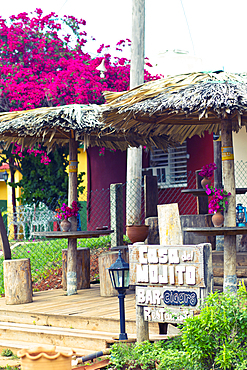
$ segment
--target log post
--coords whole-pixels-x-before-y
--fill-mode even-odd
[[[90,248],[84,247],[77,249],[77,290],[90,288]],[[67,249],[63,249],[62,252],[62,282],[63,290],[67,290]]]
[[[4,284],[6,304],[11,305],[29,303],[33,301],[32,296],[32,289],[31,268],[30,261],[29,257],[24,259],[20,259],[8,260],[3,261],[4,277]]]
[[[106,297],[117,296],[118,294],[117,290],[113,288],[110,277],[108,269],[113,263],[115,263],[118,257],[118,252],[120,249],[122,253],[122,257],[127,263],[129,259],[128,252],[128,247],[126,246],[117,246],[119,247],[115,247],[110,251],[100,254],[98,258],[99,269],[100,285],[100,295],[104,297]]]
[[[71,207],[73,201],[77,201],[77,177],[78,163],[77,152],[78,144],[73,137],[73,132],[70,133],[72,137],[69,141],[69,192],[68,196],[69,206]],[[77,293],[77,261],[76,263],[77,255],[77,239],[69,239],[68,242],[67,265],[67,295],[72,295]],[[71,225],[71,231],[77,231],[77,221],[76,217],[70,217]]]
[[[227,209],[224,213],[224,225],[227,227],[236,227],[236,196],[235,181],[234,162],[234,158],[232,136],[232,125],[231,120],[222,120],[221,124],[222,156],[222,165],[223,177],[224,189],[232,194],[229,196]],[[236,293],[237,289],[236,262],[236,236],[230,235],[224,235],[224,285],[223,290],[231,292]]]

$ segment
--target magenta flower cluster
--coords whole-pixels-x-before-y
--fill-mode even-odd
[[[217,168],[216,164],[215,163],[212,163],[208,164],[202,167],[202,169],[199,173],[200,176],[207,177],[212,177],[213,175],[214,170],[218,169]]]
[[[224,189],[219,189],[206,185],[206,194],[213,197],[209,200],[208,210],[209,208],[209,213],[216,213],[217,211],[221,211],[225,210],[228,203],[227,198],[231,195],[230,191],[228,194]]]
[[[38,149],[30,148],[26,150],[29,155],[34,154],[35,158],[37,155],[41,155],[41,159],[40,162],[48,166],[51,161],[48,156],[46,152],[42,150]],[[15,143],[15,148],[12,150],[12,154],[16,154],[17,155],[21,158],[24,158],[24,148],[22,148],[22,145]]]
[[[61,19],[53,12],[44,16],[42,9],[37,9],[29,15],[25,12],[11,16],[8,21],[0,17],[0,88],[1,92],[0,99],[1,110],[6,111],[24,110],[48,106],[57,106],[67,104],[87,104],[91,103],[100,104],[104,103],[103,91],[123,91],[129,89],[130,61],[122,57],[112,57],[109,53],[109,45],[102,44],[98,50],[98,56],[93,57],[86,51],[87,35],[84,29],[86,24],[85,20],[76,18],[72,16],[65,16]],[[130,39],[119,41],[116,48],[118,52],[131,44]],[[105,64],[105,78],[100,78],[100,72],[96,69],[104,58]],[[144,74],[144,82],[160,78],[160,75],[153,76],[145,69]],[[64,35],[64,24],[69,33]],[[146,59],[146,65],[151,66]]]
[[[73,201],[72,203],[72,207],[68,207],[64,202],[61,207],[62,208],[57,208],[56,211],[57,212],[56,217],[61,220],[65,219],[66,220],[71,217],[73,216],[77,217],[79,209],[78,205],[76,201]]]

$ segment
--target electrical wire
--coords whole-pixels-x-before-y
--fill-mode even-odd
[[[189,33],[192,46],[194,55],[195,55],[194,43],[193,42],[192,36],[191,34],[189,25],[186,14],[183,4],[183,1],[181,0],[180,1],[183,11],[187,25],[188,31]]]

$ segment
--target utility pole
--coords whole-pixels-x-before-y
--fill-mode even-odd
[[[144,82],[144,53],[145,31],[145,0],[132,0],[132,31],[131,56],[130,79],[130,90]],[[138,148],[127,148],[127,185],[126,208],[126,221],[127,225],[135,223],[136,224],[141,223],[140,217],[141,215],[141,192],[142,170],[142,146]]]
[[[131,57],[130,80],[130,90],[144,82],[144,54],[145,32],[145,0],[132,0],[132,30]],[[127,148],[127,182],[126,211],[127,224],[137,223],[141,223],[141,192],[142,170],[142,147],[137,148]],[[136,306],[136,321],[137,341],[141,342],[149,339],[148,322],[144,320],[143,306]]]

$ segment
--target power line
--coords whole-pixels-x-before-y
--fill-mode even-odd
[[[193,41],[192,36],[190,30],[189,24],[187,18],[183,4],[183,1],[181,0],[180,1],[183,11],[187,25],[190,37],[193,50],[194,56],[195,54],[194,44]]]
[[[65,0],[64,4],[62,6],[58,12],[58,14],[59,14],[65,5],[68,1],[69,0]]]

